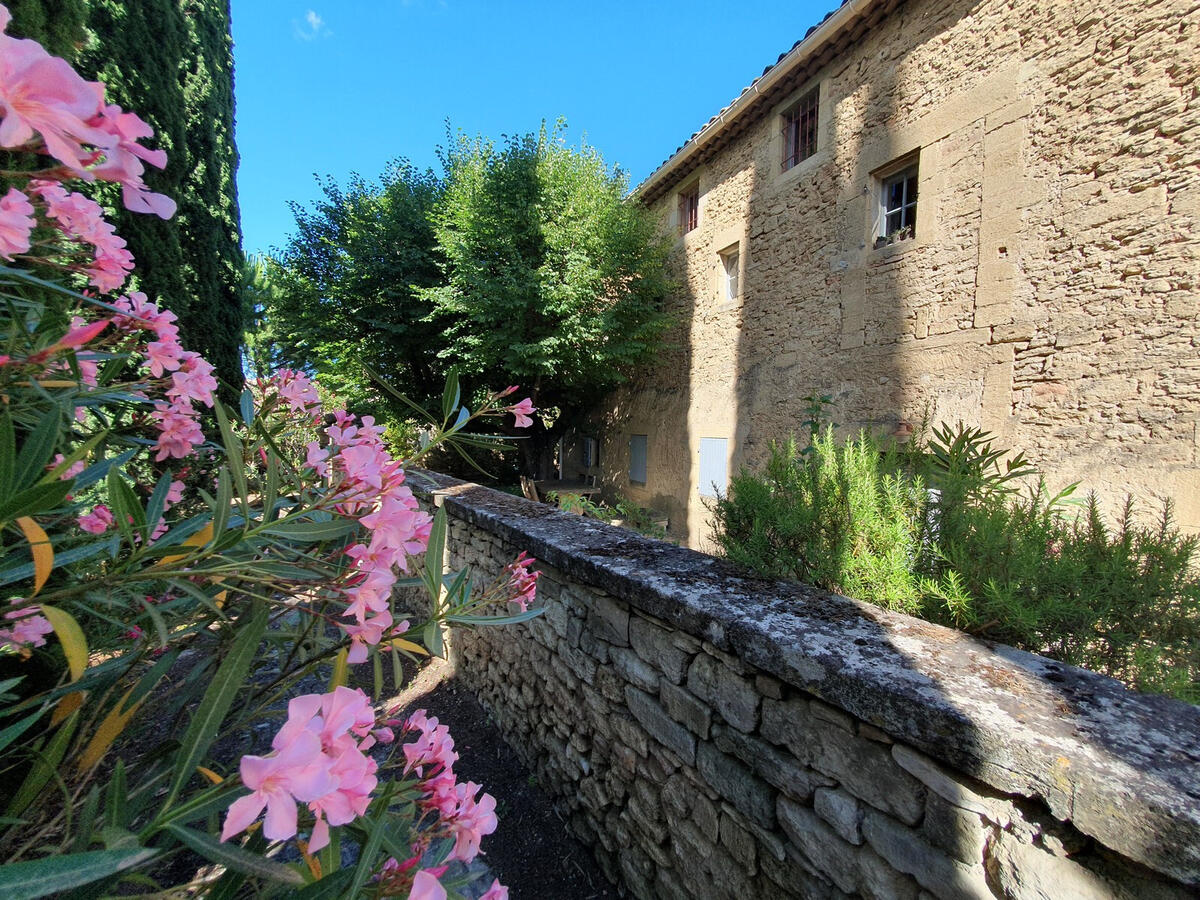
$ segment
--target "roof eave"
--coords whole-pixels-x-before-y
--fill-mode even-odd
[[[721,135],[765,94],[822,50],[847,27],[856,21],[870,8],[883,0],[848,0],[825,19],[778,62],[750,84],[737,98],[712,119],[633,190],[632,196],[638,199],[652,193],[687,167],[694,157]]]

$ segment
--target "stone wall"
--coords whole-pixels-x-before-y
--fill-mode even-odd
[[[1200,710],[1177,701],[1129,693],[1111,679],[803,586],[750,579],[717,559],[443,476],[413,473],[414,489],[427,505],[443,504],[449,513],[448,565],[489,581],[522,549],[538,557],[540,617],[523,626],[451,632],[449,643],[457,678],[475,693],[559,807],[571,830],[593,847],[606,872],[638,898],[876,897],[881,898],[1194,897],[1200,876]]]
[[[864,427],[885,433],[922,421],[980,424],[1042,467],[1055,490],[1079,479],[1113,504],[1131,490],[1142,497],[1172,497],[1181,524],[1200,529],[1200,101],[1200,8],[1194,0],[877,0],[845,39],[798,68],[699,153],[700,161],[640,189],[669,231],[677,233],[678,192],[699,182],[699,228],[677,237],[672,265],[681,289],[670,305],[678,323],[667,351],[602,409],[607,485],[671,516],[673,533],[702,548],[708,519],[698,492],[698,446],[703,437],[727,439],[730,469],[763,461],[769,441],[801,429],[808,394],[833,396],[830,418],[850,433]],[[916,238],[876,248],[879,178],[904,158],[920,164]],[[818,152],[788,171],[780,171],[780,113],[813,86],[820,90]],[[649,435],[649,474],[644,486],[629,484],[627,448],[630,433]],[[720,253],[739,245],[742,289],[733,303],[721,296]]]

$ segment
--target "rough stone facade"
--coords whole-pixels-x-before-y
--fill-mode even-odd
[[[489,581],[523,548],[538,557],[540,617],[520,627],[453,631],[448,641],[457,679],[474,691],[611,877],[637,898],[873,897],[878,898],[1172,898],[1196,895],[1200,878],[1200,710],[1170,699],[1132,694],[1110,679],[802,586],[747,579],[716,559],[453,479],[417,474],[411,479],[425,504],[443,504],[449,513],[448,565]]]
[[[1200,17],[1196,0],[878,0],[836,35],[815,34],[799,47],[807,56],[770,84],[741,111],[701,133],[686,164],[667,163],[638,189],[672,233],[679,233],[679,193],[699,185],[699,226],[676,239],[673,349],[606,404],[596,431],[604,438],[603,475],[606,485],[670,516],[672,532],[702,548],[709,519],[698,492],[700,438],[726,439],[729,471],[764,460],[769,441],[800,429],[807,394],[832,394],[831,419],[846,429],[891,433],[904,423],[963,421],[990,429],[1004,446],[1025,451],[1057,488],[1078,480],[1106,499],[1171,497],[1184,527],[1200,528]],[[905,161],[917,163],[919,190],[914,237],[877,248],[881,180]],[[783,172],[780,133],[783,112],[813,87],[819,91],[817,153]],[[646,484],[629,483],[630,434],[648,435]],[[740,288],[732,302],[724,297],[720,253],[736,247],[740,253]]]

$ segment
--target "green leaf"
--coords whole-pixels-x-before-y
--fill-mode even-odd
[[[429,590],[435,616],[440,605],[442,585],[442,577],[447,531],[447,515],[443,505],[437,509],[434,517],[425,557],[424,579]]]
[[[528,621],[540,615],[545,611],[540,607],[535,609],[529,609],[523,612],[504,616],[484,616],[448,614],[445,621],[457,624],[476,625],[506,625],[517,624]]]
[[[0,504],[0,525],[22,516],[40,514],[57,507],[72,489],[74,483],[70,480],[39,484],[19,492]]]
[[[257,652],[259,642],[268,622],[268,607],[262,603],[255,603],[252,613],[239,622],[237,635],[190,722],[181,744],[175,767],[175,774],[162,809],[169,808],[195,773],[243,683]]]
[[[209,860],[244,874],[290,884],[300,885],[304,883],[303,875],[291,867],[248,851],[235,844],[219,841],[211,836],[175,823],[167,824],[165,830],[195,852]]]
[[[42,715],[45,711],[44,707],[30,716],[0,731],[0,750],[2,750],[10,744],[31,727]]]
[[[232,486],[228,465],[224,465],[219,469],[217,494],[213,506],[213,537],[210,546],[215,545],[220,539],[228,526],[232,508]]]
[[[48,896],[97,881],[147,861],[158,855],[160,851],[154,848],[132,848],[117,850],[105,850],[63,855],[55,855],[36,860],[8,864],[0,867],[0,897],[21,898],[25,900]]]
[[[151,534],[165,514],[166,497],[174,477],[173,472],[167,471],[158,480],[147,503],[145,515]]]
[[[354,869],[340,869],[312,883],[291,895],[292,900],[340,900],[347,896],[346,889],[354,878]]]
[[[118,757],[108,781],[105,792],[104,817],[104,826],[110,828],[124,828],[128,823],[128,791],[124,761]]]
[[[244,422],[247,426],[251,425],[255,416],[255,409],[253,395],[250,389],[246,388],[241,394],[239,400],[239,407],[241,416]]]
[[[369,827],[369,837],[360,854],[354,873],[354,879],[346,893],[350,897],[358,897],[373,872],[381,841],[383,829],[388,818],[388,809],[395,787],[395,782],[389,782],[378,802],[379,809]]]
[[[59,567],[87,559],[100,554],[106,550],[108,545],[108,540],[100,540],[87,543],[61,552],[56,549],[55,554],[55,564]],[[33,577],[35,568],[33,562],[28,562],[0,569],[0,586]]]
[[[7,500],[13,489],[15,470],[15,436],[12,421],[6,408],[0,416],[0,501]]]
[[[227,457],[228,467],[232,475],[244,511],[249,509],[248,490],[245,472],[246,465],[244,459],[243,445],[239,437],[235,434],[223,403],[217,402],[214,406],[214,411],[217,417]]]
[[[50,460],[59,437],[62,421],[62,412],[57,406],[46,413],[26,438],[16,458],[15,485],[20,486],[40,481],[43,471]]]
[[[169,640],[169,633],[165,622],[162,615],[154,605],[141,596],[137,596],[138,602],[142,605],[157,633],[160,647],[165,649]]]
[[[147,536],[145,513],[132,488],[118,469],[114,467],[109,470],[106,481],[108,497],[116,526],[124,539],[132,549],[136,547],[135,532],[141,534],[144,543]]]
[[[63,458],[61,462],[56,465],[42,477],[41,482],[46,483],[57,480],[73,465],[80,460],[84,459],[93,448],[109,435],[109,431],[105,430],[94,435],[86,441],[75,448]]]
[[[451,369],[447,376],[444,390],[442,403],[443,421],[448,421],[454,410],[458,407],[460,400],[459,376],[457,370]]]
[[[287,519],[264,529],[264,533],[303,542],[314,542],[341,537],[358,527],[358,523],[353,520],[340,517],[327,522],[298,521]]]
[[[19,790],[10,803],[6,813],[12,816],[19,815],[37,798],[51,778],[56,773],[69,745],[79,719],[78,711],[68,717],[57,730],[44,751],[35,757],[29,772]]]
[[[131,449],[111,458],[101,460],[84,469],[75,479],[73,488],[77,491],[90,486],[108,475],[111,468],[123,466],[137,454],[138,449]]]

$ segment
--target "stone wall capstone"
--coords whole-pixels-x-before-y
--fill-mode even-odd
[[[878,897],[883,898],[1170,898],[1196,896],[1200,883],[1200,710],[1175,700],[1130,692],[1112,679],[798,584],[756,580],[720,560],[445,476],[413,471],[409,478],[421,502],[448,512],[447,564],[489,581],[522,549],[538,558],[540,618],[501,629],[454,629],[449,640],[456,675],[491,712],[506,738],[554,797],[570,828],[593,848],[606,873],[638,898]]]

